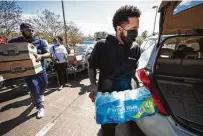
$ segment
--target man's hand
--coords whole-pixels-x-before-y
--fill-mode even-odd
[[[89,88],[90,93],[89,96],[93,103],[94,102],[95,102],[96,97],[97,93],[97,85],[95,84],[91,84]]]
[[[35,57],[37,62],[41,60],[42,59],[42,55],[36,54],[34,54]]]

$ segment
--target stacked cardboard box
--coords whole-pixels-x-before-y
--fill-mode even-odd
[[[10,43],[2,45],[0,43],[0,75],[2,75],[4,79],[8,79],[27,76],[34,75],[42,71],[42,67],[40,62],[36,62],[35,56],[32,54],[36,54],[37,52],[37,50],[35,46],[29,43],[23,42],[25,43]]]

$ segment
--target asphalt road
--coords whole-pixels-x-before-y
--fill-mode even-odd
[[[53,77],[49,81],[49,86],[45,93],[45,117],[41,119],[36,119],[36,114],[37,110],[33,106],[30,99],[29,93],[21,90],[19,82],[15,86],[0,88],[0,135],[11,136],[75,136],[102,136],[101,134],[100,125],[96,124],[94,117],[95,114],[94,105],[88,97],[88,90],[89,82],[86,71],[82,73],[76,77],[71,76],[69,85],[59,92],[57,89],[57,80]],[[128,127],[130,126],[126,124],[122,124],[117,127],[117,136],[141,136],[140,132],[134,126]]]

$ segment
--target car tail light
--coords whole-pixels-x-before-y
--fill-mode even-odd
[[[144,86],[151,92],[152,96],[152,97],[157,108],[159,113],[164,114],[162,115],[167,115],[167,113],[158,95],[157,94],[157,90],[154,88],[153,87],[150,79],[149,76],[148,72],[144,69],[141,69],[137,71],[137,74],[139,78],[143,83]]]
[[[81,65],[81,60],[78,60],[76,56],[74,56],[74,61],[76,65]]]

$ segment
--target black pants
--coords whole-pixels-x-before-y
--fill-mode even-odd
[[[56,64],[55,65],[55,69],[57,73],[60,86],[63,85],[65,85],[67,82],[67,74],[66,70],[67,68],[67,64],[65,63],[58,63]]]
[[[112,123],[110,124],[105,124],[101,125],[102,131],[102,136],[115,136],[115,132],[116,126],[119,124]]]
[[[111,124],[105,124],[101,125],[102,131],[103,136],[115,136],[116,128],[116,127],[118,124],[113,123]],[[140,136],[145,136],[144,134],[137,125],[134,121],[128,121],[127,123],[126,121],[129,131],[130,131],[130,135],[135,136],[133,135]]]

